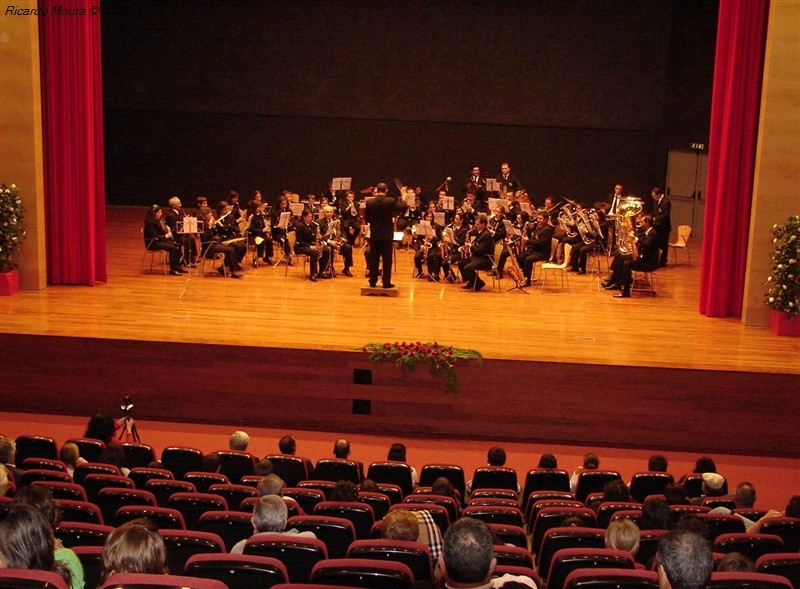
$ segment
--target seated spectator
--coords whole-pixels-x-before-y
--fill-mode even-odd
[[[257,461],[254,470],[254,474],[263,477],[273,473],[274,471],[274,466],[272,462],[265,458]]]
[[[665,487],[664,494],[666,500],[669,505],[687,505],[691,504],[687,489],[683,484],[670,484]]]
[[[704,538],[708,539],[710,535],[708,525],[706,522],[695,515],[689,514],[683,514],[673,526],[673,531],[685,531],[693,533]]]
[[[785,509],[784,513],[785,517],[800,518],[800,495],[794,495],[790,500]]]
[[[492,467],[505,467],[507,458],[505,450],[499,446],[492,446],[487,453],[487,466]],[[466,484],[466,493],[470,494],[472,490],[472,480],[469,480]],[[518,482],[516,492],[520,494],[522,490]]]
[[[570,480],[570,491],[574,494],[577,490],[579,477],[582,472],[588,470],[597,470],[599,467],[599,459],[595,453],[587,453],[584,457],[582,467],[577,468],[573,473]]]
[[[553,454],[549,453],[545,453],[541,455],[537,468],[558,469],[557,459]]]
[[[359,492],[373,492],[377,493],[381,492],[377,484],[371,479],[364,479],[359,486]]]
[[[710,543],[704,538],[694,533],[687,531],[673,531],[660,539],[656,555],[659,589],[704,589],[710,580],[714,562]]]
[[[433,483],[431,489],[431,493],[435,495],[439,495],[453,498],[456,503],[456,516],[460,518],[461,506],[461,499],[460,495],[447,477],[438,477]]]
[[[381,528],[381,538],[388,539],[417,542],[419,537],[420,530],[417,518],[413,512],[401,509],[397,509],[389,512],[382,521]]]
[[[6,467],[4,464],[0,464],[0,497],[6,497],[11,487],[11,483],[8,476],[8,472]]]
[[[695,467],[692,473],[699,474],[705,473],[709,472],[712,473],[716,473],[716,466],[714,461],[711,457],[704,457],[697,458]]]
[[[749,573],[756,572],[754,564],[749,558],[738,552],[732,552],[725,555],[719,562],[716,567],[716,571],[721,572],[738,572]]]
[[[107,412],[98,412],[88,422],[84,437],[102,441],[107,444],[113,440],[118,426],[117,422]]]
[[[740,509],[750,509],[755,505],[756,492],[755,488],[751,483],[741,482],[736,487],[734,498],[735,508]],[[712,509],[710,513],[729,514],[734,513],[728,508],[723,506],[719,506]],[[746,529],[750,528],[756,523],[751,520],[739,514],[735,514],[743,520]]]
[[[632,500],[628,486],[621,480],[615,480],[607,482],[604,486],[602,501],[605,502],[627,502]]]
[[[405,445],[401,443],[394,443],[390,448],[387,456],[387,460],[400,462],[408,464],[406,457],[407,454]],[[409,465],[411,470],[412,485],[415,489],[418,485],[419,480],[417,471],[414,467]]]
[[[74,470],[77,465],[87,464],[86,460],[80,457],[78,446],[72,442],[66,442],[61,448],[59,452],[59,459],[66,465],[69,475],[73,477]]]
[[[496,563],[491,533],[483,522],[467,517],[459,520],[449,527],[445,535],[442,556],[439,562],[447,588],[490,588],[500,587],[509,582],[519,582],[531,588],[536,589],[536,585],[530,577],[506,575],[492,580],[492,576]]]
[[[54,558],[71,572],[71,589],[84,589],[84,571],[81,562],[76,554],[70,548],[64,548],[60,540],[56,539],[54,535],[56,528],[61,521],[60,510],[49,489],[35,484],[19,488],[12,503],[28,505],[40,512],[50,524],[50,532],[53,542]]]
[[[272,495],[282,496],[285,485],[284,481],[276,474],[268,474],[261,479],[257,484],[257,489],[259,496]]]
[[[331,493],[330,501],[349,502],[354,502],[358,500],[358,487],[350,481],[346,481],[342,480],[337,483]]]
[[[659,472],[666,473],[668,468],[668,461],[664,456],[659,454],[655,454],[649,458],[648,465],[648,471],[653,472]]]
[[[359,481],[364,480],[363,471],[363,463],[359,461],[354,461],[350,458],[351,450],[350,442],[346,439],[342,438],[337,440],[334,444],[333,450],[334,458],[341,460],[349,460],[356,463],[359,475]]]
[[[29,569],[55,572],[61,576],[69,587],[75,587],[70,569],[55,558],[53,530],[52,525],[40,511],[31,505],[17,503],[9,506],[6,516],[0,523],[0,566],[7,568]]]
[[[317,538],[312,532],[308,531],[301,532],[294,528],[286,530],[286,522],[288,518],[288,511],[285,503],[282,498],[275,495],[266,495],[261,497],[255,507],[251,520],[254,532],[253,537],[261,535]],[[242,554],[248,539],[244,539],[237,543],[231,550],[231,554]]]
[[[128,476],[131,470],[127,468],[126,456],[122,445],[114,441],[107,443],[105,448],[101,453],[98,459],[98,463],[110,464],[118,467],[122,473],[123,476]]]
[[[718,474],[711,472],[702,473],[702,481],[701,491],[702,495],[708,497],[721,496],[725,496],[725,478]]]
[[[12,475],[14,481],[18,483],[22,475],[25,471],[15,465],[16,451],[16,444],[14,440],[0,435],[0,463],[6,467],[8,473]]]
[[[237,451],[246,452],[249,445],[250,439],[249,435],[245,431],[237,430],[230,436],[229,441],[229,449],[233,451]]]
[[[279,441],[279,451],[283,454],[292,456],[296,456],[296,450],[297,446],[295,438],[291,435],[287,434],[282,437]],[[309,459],[305,457],[300,457],[305,463],[309,479],[314,479],[314,469],[313,465]]]
[[[139,518],[128,522],[116,528],[109,536],[104,544],[101,556],[101,579],[104,581],[114,574],[123,573],[160,574],[168,574],[166,563],[166,550],[163,540],[154,524],[147,519]]]
[[[641,530],[661,529],[666,530],[671,529],[671,511],[669,506],[664,498],[660,496],[651,496],[646,499],[642,505]]]
[[[605,532],[605,547],[609,549],[620,550],[628,552],[633,556],[638,552],[640,541],[640,531],[638,526],[630,519],[618,519],[611,522]]]
[[[218,452],[211,452],[204,455],[201,461],[201,472],[217,473],[219,470],[221,464],[220,457]]]

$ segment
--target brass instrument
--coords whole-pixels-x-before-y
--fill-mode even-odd
[[[575,227],[575,223],[572,218],[572,214],[569,209],[570,205],[566,204],[561,207],[562,209],[557,216],[557,220],[560,227],[565,233],[568,238],[572,238],[579,234],[573,227]]]
[[[517,288],[522,288],[526,281],[523,271],[519,264],[516,253],[513,251],[509,251],[506,268],[506,272],[513,280]]]
[[[459,249],[461,253],[463,259],[471,258],[471,252],[472,246],[474,242],[477,237],[477,230],[473,229],[468,232],[465,242]]]
[[[444,228],[442,232],[441,249],[442,253],[442,257],[446,260],[450,258],[450,254],[451,248],[455,242],[455,235],[454,231],[453,224],[451,224]]]
[[[575,225],[584,244],[591,244],[594,240],[591,226],[589,218],[583,209],[575,212]]]
[[[641,213],[643,206],[641,199],[633,197],[626,197],[619,202],[616,211],[615,222],[616,246],[619,253],[624,255],[631,254],[635,259],[638,258],[638,244],[636,243],[635,232],[632,219]]]

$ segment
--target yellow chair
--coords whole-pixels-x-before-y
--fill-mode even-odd
[[[572,244],[566,243],[564,246],[564,260],[560,263],[551,262],[543,263],[541,266],[540,277],[541,283],[541,291],[543,294],[546,281],[547,274],[550,270],[561,273],[561,286],[563,291],[565,280],[566,282],[567,293],[570,292],[568,277],[567,267],[569,263],[572,248]]]
[[[668,244],[673,253],[673,264],[677,264],[677,253],[678,249],[683,249],[687,254],[687,264],[691,266],[690,251],[687,244],[692,232],[692,228],[687,225],[679,225],[677,232],[677,242]]]
[[[302,257],[302,276],[305,277],[305,272],[306,266],[309,261],[309,256],[303,254],[299,254],[295,252],[296,238],[296,233],[293,231],[289,231],[287,234],[287,239],[289,246],[290,257],[294,255],[295,261],[299,261]],[[287,263],[285,271],[285,276],[288,276],[289,265]]]

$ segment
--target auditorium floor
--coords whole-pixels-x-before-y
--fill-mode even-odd
[[[399,297],[360,297],[360,287],[366,286],[364,257],[360,251],[355,252],[354,278],[340,277],[313,283],[301,278],[301,265],[290,268],[287,277],[284,266],[247,268],[243,280],[193,274],[184,299],[179,299],[188,279],[140,272],[142,208],[108,207],[107,218],[108,283],[91,287],[51,286],[41,291],[23,291],[0,302],[0,333],[14,333],[334,350],[351,350],[373,341],[437,341],[478,350],[487,358],[640,366],[654,366],[800,374],[800,344],[796,339],[775,337],[767,328],[744,327],[738,320],[710,318],[698,314],[700,246],[696,241],[691,242],[692,266],[687,265],[685,252],[679,252],[679,264],[657,271],[659,297],[637,292],[628,300],[615,299],[588,276],[569,275],[569,294],[550,279],[543,295],[537,283],[527,294],[506,291],[513,285],[508,277],[502,281],[502,292],[492,292],[491,283],[480,293],[465,292],[459,286],[412,279],[413,252],[398,250],[395,276]]]

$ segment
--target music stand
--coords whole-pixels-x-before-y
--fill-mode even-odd
[[[177,221],[177,229],[179,234],[194,236],[197,236],[205,230],[203,221],[199,221],[196,217],[184,217],[182,221]],[[190,287],[203,297],[204,299],[208,298],[202,290],[192,283],[191,275],[188,275],[184,287],[178,297],[178,300],[182,300]],[[203,251],[198,251],[199,255],[203,255]]]
[[[185,265],[192,268],[192,255],[191,240],[204,230],[204,222],[199,220],[194,216],[186,216],[176,222],[176,230],[179,235],[183,235],[182,252],[182,259]]]
[[[422,220],[416,226],[417,229],[416,234],[417,237],[422,237],[424,243],[424,238],[436,238],[436,233],[435,228],[431,225],[430,221]],[[430,271],[428,267],[427,253],[423,261],[426,267],[426,276],[430,278]],[[413,279],[416,280],[423,276],[420,274]],[[443,215],[443,213],[434,213],[434,215],[438,214]],[[430,247],[433,247],[432,243]]]
[[[502,192],[502,186],[500,182],[493,178],[485,178],[485,192]]]
[[[331,191],[337,191],[341,190],[346,191],[351,189],[352,179],[351,177],[346,178],[344,177],[340,177],[336,178],[333,178],[331,182]]]

